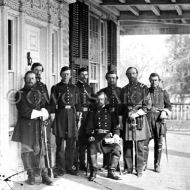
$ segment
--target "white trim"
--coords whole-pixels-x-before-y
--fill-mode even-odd
[[[36,18],[26,15],[25,16],[25,23],[31,25],[35,26],[36,27],[43,28],[44,27],[48,27],[48,22],[40,20]]]

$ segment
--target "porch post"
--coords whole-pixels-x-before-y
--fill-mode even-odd
[[[7,54],[8,50],[7,43],[7,37],[6,37],[8,32],[7,21],[7,7],[1,5],[0,10],[0,45],[0,90],[0,139],[0,166],[1,170],[6,167],[7,163],[7,155],[9,143],[9,121],[8,123],[9,117],[9,109],[8,111],[9,105],[7,100],[8,88],[8,61]]]

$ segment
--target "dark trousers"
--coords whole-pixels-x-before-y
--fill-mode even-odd
[[[56,153],[56,167],[60,169],[67,170],[72,170],[72,169],[74,162],[74,158],[76,143],[76,139],[74,138],[62,138],[56,137],[56,146],[57,144]],[[65,143],[66,141],[66,145]]]
[[[77,148],[80,165],[80,166],[84,167],[85,165],[85,158],[86,148],[87,150],[88,137],[87,137],[85,129],[86,125],[86,119],[88,112],[82,112],[82,116],[81,125],[78,132],[78,139]]]
[[[110,160],[110,153],[106,154],[103,154],[103,167],[106,168],[107,168]]]
[[[115,144],[104,145],[103,148],[104,153],[110,155],[111,157],[111,158],[108,165],[109,165],[109,168],[114,168],[116,169],[118,163],[121,155],[121,150],[120,145],[113,143]],[[98,151],[96,142],[91,142],[92,143],[89,143],[88,148],[89,160],[91,170],[93,168],[97,168],[97,153]],[[116,161],[112,158],[116,157],[117,159],[117,161]]]
[[[86,165],[85,162],[85,155],[87,147],[87,143],[85,141],[81,140],[79,140],[78,143],[78,147],[79,161],[81,167],[82,165],[82,167]],[[82,137],[78,138],[81,139],[81,138]]]
[[[163,139],[163,135],[160,135],[160,137],[156,137],[156,134],[154,137],[154,165],[160,165],[162,151]],[[148,160],[149,149],[149,145],[150,139],[147,139],[144,144],[144,164],[147,164]]]
[[[131,171],[133,170],[133,141],[124,141],[123,144],[123,149],[124,165],[124,169],[128,169],[126,170]],[[135,147],[135,153],[136,151],[135,158],[136,162],[135,163],[135,168],[137,172],[141,172],[144,164],[144,141],[137,141],[137,150]]]

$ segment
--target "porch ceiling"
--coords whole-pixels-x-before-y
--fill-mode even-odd
[[[99,5],[105,7],[110,10],[114,14],[115,14],[120,22],[121,28],[121,35],[128,34],[183,34],[190,33],[190,0],[95,0]]]

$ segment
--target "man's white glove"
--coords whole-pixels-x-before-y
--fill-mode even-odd
[[[115,143],[114,138],[105,138],[104,140],[106,144],[111,144]]]
[[[169,109],[165,108],[162,110],[165,111],[169,119],[170,116],[171,118],[171,111]]]
[[[45,108],[41,108],[42,116],[43,121],[47,120],[49,118],[49,114],[47,110]]]
[[[129,114],[129,117],[132,119],[134,119],[139,116],[137,113],[131,113],[133,114]]]
[[[120,144],[120,139],[119,135],[115,134],[114,133],[113,140],[114,138],[114,143],[119,144]]]
[[[55,117],[55,113],[51,113],[50,116],[52,121],[54,121]]]
[[[44,116],[43,115],[41,109],[40,111],[38,110],[33,109],[31,115],[31,119],[35,119],[36,118]]]
[[[168,117],[166,112],[164,111],[162,111],[160,115],[160,119],[167,119]]]

